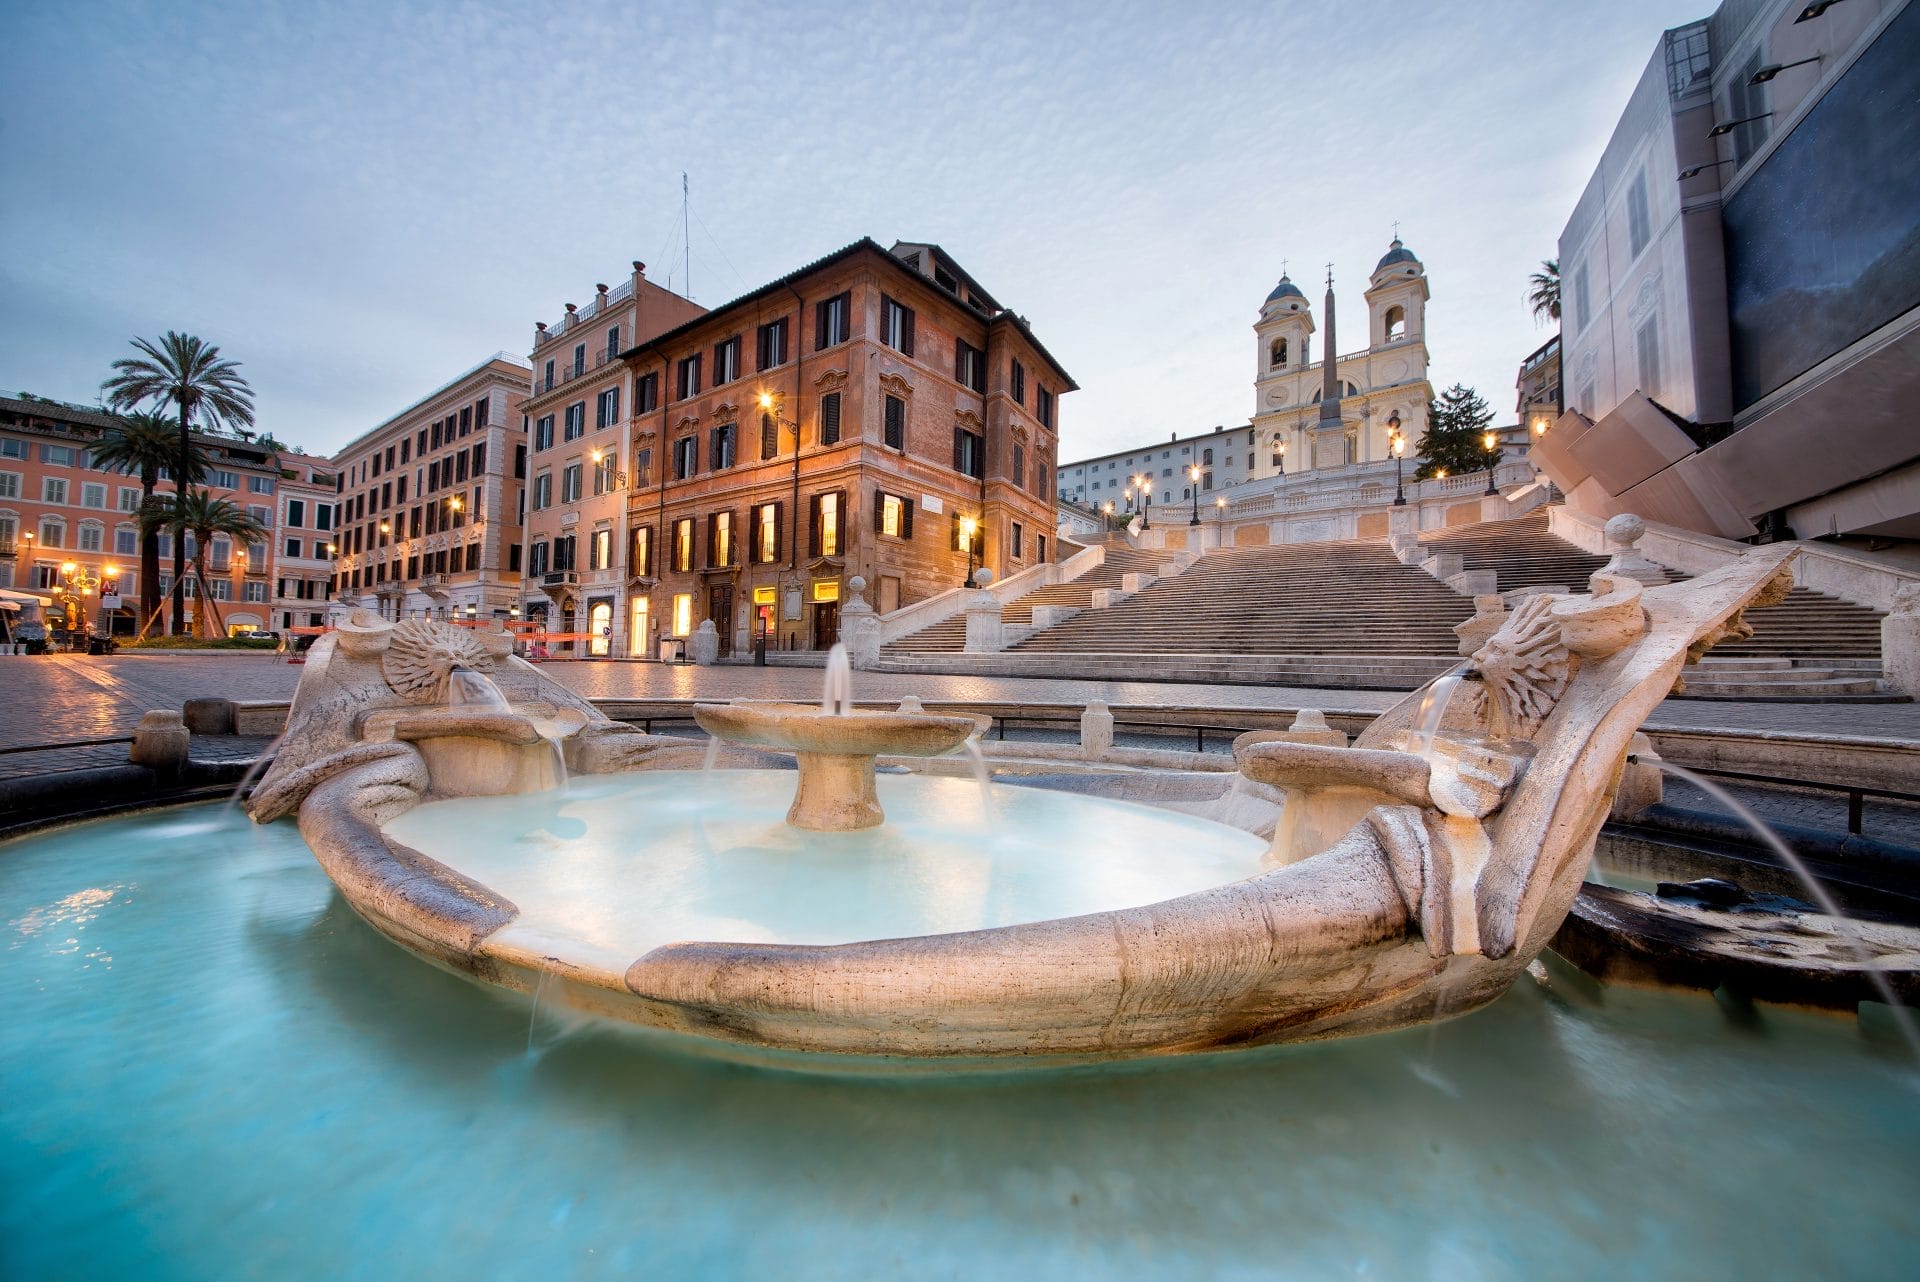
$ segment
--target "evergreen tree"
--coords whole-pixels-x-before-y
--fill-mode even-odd
[[[1499,448],[1488,451],[1485,442],[1485,433],[1494,416],[1490,407],[1473,389],[1457,384],[1429,403],[1429,426],[1417,446],[1422,460],[1415,474],[1415,479],[1425,479],[1443,472],[1453,475],[1483,470],[1497,463],[1501,455]]]

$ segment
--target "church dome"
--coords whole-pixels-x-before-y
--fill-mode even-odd
[[[1265,301],[1270,304],[1288,297],[1299,298],[1304,301],[1304,296],[1301,291],[1291,280],[1287,275],[1283,274],[1278,283]]]
[[[1418,266],[1420,262],[1415,254],[1406,248],[1401,240],[1397,236],[1392,240],[1389,250],[1378,262],[1375,269],[1376,273],[1395,264],[1406,263]]]

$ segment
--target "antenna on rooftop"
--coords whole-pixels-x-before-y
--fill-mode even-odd
[[[689,194],[688,175],[684,170],[682,174],[683,196],[683,253],[684,257],[683,276],[683,284],[684,296],[691,300],[692,294],[690,283],[690,249]]]

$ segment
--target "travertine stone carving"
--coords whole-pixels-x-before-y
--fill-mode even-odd
[[[448,702],[449,675],[456,667],[490,673],[494,667],[494,656],[467,630],[424,619],[403,620],[392,629],[382,663],[387,682],[404,699],[413,704],[444,705]]]
[[[1534,596],[1521,604],[1487,643],[1472,656],[1473,664],[1485,683],[1498,716],[1494,733],[1521,736],[1530,734],[1553,707],[1565,689],[1570,675],[1570,654],[1561,639],[1559,622],[1553,617],[1554,598]]]

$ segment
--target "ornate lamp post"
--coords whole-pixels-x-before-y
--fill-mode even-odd
[[[1498,493],[1495,483],[1495,454],[1497,447],[1497,438],[1495,432],[1488,431],[1483,434],[1483,446],[1487,456],[1487,469],[1488,477],[1486,494],[1493,497]]]
[[[1402,461],[1405,450],[1405,439],[1400,430],[1401,421],[1397,411],[1390,416],[1387,424],[1390,438],[1390,450],[1396,463],[1396,496],[1394,506],[1406,506],[1402,474]]]
[[[1151,478],[1144,473],[1133,479],[1141,492],[1142,531],[1150,528],[1151,488]]]
[[[1198,498],[1201,467],[1196,463],[1188,465],[1188,471],[1192,501],[1192,514],[1190,520],[1190,526],[1198,526],[1200,522],[1198,514]]]

